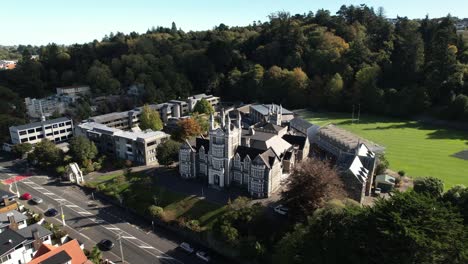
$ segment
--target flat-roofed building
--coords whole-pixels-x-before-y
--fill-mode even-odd
[[[157,164],[156,149],[159,144],[169,139],[170,135],[160,131],[153,131],[149,130],[145,131],[124,131],[120,129],[108,127],[106,125],[93,122],[85,122],[78,125],[75,130],[76,136],[81,135],[86,137],[95,143],[100,152],[122,159],[129,160],[138,164],[146,165]]]
[[[203,93],[201,94],[199,94],[191,96],[187,98],[188,108],[190,112],[192,112],[197,102],[203,99],[207,100],[210,104],[216,111],[219,107],[220,101],[220,97],[218,97],[211,95],[207,95]]]
[[[66,141],[73,136],[73,122],[70,118],[62,117],[60,118],[26,124],[25,125],[13,126],[9,128],[11,139],[12,144],[28,143],[33,144],[40,142],[44,138],[56,143]]]

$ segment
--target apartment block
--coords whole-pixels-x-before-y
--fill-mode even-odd
[[[57,143],[62,142],[67,140],[73,136],[73,122],[71,119],[64,117],[55,119],[31,123],[17,126],[13,126],[9,128],[11,140],[11,144],[27,143],[34,144],[39,142],[45,138],[53,142]]]
[[[85,122],[78,125],[75,129],[75,135],[81,135],[86,137],[95,143],[100,152],[122,159],[129,160],[138,164],[146,165],[157,164],[156,149],[159,144],[169,139],[170,135],[160,131],[125,131],[94,122]]]
[[[202,94],[191,96],[185,101],[179,100],[172,100],[166,103],[147,105],[152,109],[158,111],[163,122],[166,123],[172,118],[179,118],[187,115],[191,112],[198,101],[204,98],[216,109],[219,107],[220,99],[221,98],[210,95]],[[109,127],[126,130],[133,128],[139,124],[139,119],[143,107],[138,107],[129,111],[119,112],[115,112],[107,114],[91,117],[87,121],[103,124]]]

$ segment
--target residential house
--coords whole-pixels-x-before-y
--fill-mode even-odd
[[[27,264],[92,264],[91,260],[88,260],[83,251],[83,245],[79,243],[76,239],[74,239],[60,246],[54,246],[47,244],[42,244],[35,254],[32,260]]]
[[[34,224],[21,229],[9,228],[0,233],[0,263],[5,264],[21,264],[30,262],[35,254],[41,246],[43,244],[51,244],[51,238],[52,232],[38,224]]]

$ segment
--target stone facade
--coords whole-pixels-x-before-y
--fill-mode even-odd
[[[242,130],[241,114],[238,112],[236,121],[232,122],[229,114],[221,112],[221,127],[215,127],[214,117],[210,116],[210,129],[208,134],[209,138],[197,138],[194,144],[187,141],[181,148],[179,154],[179,173],[184,178],[200,178],[204,180],[212,187],[221,189],[228,186],[235,185],[245,188],[253,198],[269,197],[280,188],[282,176],[286,176],[289,170],[290,165],[294,163],[296,156],[299,152],[295,144],[291,144],[283,138],[287,129],[276,124],[281,124],[281,116],[278,110],[277,113],[269,112],[276,117],[270,118],[270,123],[252,127],[248,130]],[[306,143],[308,151],[308,139],[304,138]],[[304,158],[301,152],[300,159]],[[304,151],[304,146],[300,149]]]

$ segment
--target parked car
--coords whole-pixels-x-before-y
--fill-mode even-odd
[[[114,247],[114,243],[110,240],[108,239],[104,239],[102,240],[98,243],[98,247],[102,250],[106,251],[110,250]]]
[[[44,212],[44,215],[49,217],[53,217],[58,215],[58,211],[54,208],[52,208],[48,209],[48,210]]]
[[[381,188],[375,188],[374,192],[377,196],[378,195],[382,193]]]
[[[185,242],[182,243],[178,246],[185,251],[189,253],[193,253],[194,252],[194,248],[192,247],[191,246],[191,245]]]
[[[279,214],[283,215],[287,215],[288,213],[288,208],[287,208],[282,205],[277,205],[279,206],[274,207],[274,211]]]
[[[35,204],[41,204],[43,201],[43,199],[39,197],[33,197],[31,201]]]
[[[210,261],[210,257],[206,252],[202,251],[197,251],[196,254],[196,256],[206,262],[209,262]]]
[[[20,196],[20,199],[24,200],[28,200],[32,199],[32,195],[28,193],[24,193],[24,194]]]

